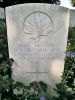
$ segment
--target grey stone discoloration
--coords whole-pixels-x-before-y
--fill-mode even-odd
[[[16,80],[20,81],[27,84],[33,81],[42,81],[46,83],[52,87],[56,83],[60,81],[61,80],[61,76],[64,68],[64,61],[66,48],[68,32],[69,20],[69,10],[65,8],[60,7],[55,5],[45,4],[37,4],[33,3],[35,4],[25,4],[8,7],[6,8],[6,12],[7,30],[8,36],[9,54],[10,58],[13,58],[15,62],[14,63],[12,67],[12,77]]]

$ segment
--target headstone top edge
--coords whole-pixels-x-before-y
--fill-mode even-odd
[[[20,7],[28,5],[39,5],[44,6],[42,5],[47,5],[53,7],[51,6],[59,8],[71,9],[70,8],[63,6],[54,4],[42,3],[22,3],[24,4],[19,4],[6,7],[5,9],[11,8],[14,7],[12,8],[20,6],[18,7]]]
[[[0,9],[5,9],[2,7],[0,7]]]
[[[60,5],[61,7],[66,8],[71,10],[75,10],[75,7],[70,6],[66,6]]]

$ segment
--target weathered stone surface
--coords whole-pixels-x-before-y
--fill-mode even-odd
[[[60,7],[55,5],[45,4],[37,4],[33,3],[35,4],[25,4],[8,7],[6,8],[6,12],[7,30],[8,38],[9,52],[9,56],[14,59],[14,63],[12,67],[12,77],[16,80],[20,81],[27,84],[33,81],[42,81],[48,84],[49,85],[54,86],[54,84],[60,81],[61,77],[64,67],[64,61],[66,48],[68,32],[69,20],[69,10],[66,8]]]

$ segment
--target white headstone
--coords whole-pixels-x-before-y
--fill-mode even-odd
[[[0,8],[0,18],[3,19],[5,18],[4,8]]]
[[[70,10],[70,25],[71,27],[75,26],[75,10]]]
[[[68,32],[69,20],[69,9],[62,7],[54,5],[46,4],[33,3],[29,4],[24,4],[12,6],[6,8],[6,12],[7,30],[8,37],[9,53],[9,57],[14,59],[14,63],[12,67],[12,76],[15,80],[20,81],[27,84],[34,81],[42,81],[46,83],[52,87],[55,83],[60,82],[62,73],[64,68],[64,61],[66,48]]]

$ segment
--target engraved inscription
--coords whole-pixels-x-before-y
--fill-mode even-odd
[[[50,16],[43,12],[37,11],[35,12],[34,12],[30,14],[25,18],[24,23],[24,33],[26,33],[26,34],[31,36],[30,39],[36,40],[36,39],[41,37],[44,36],[48,36],[49,33],[51,33],[49,32],[53,30],[53,22]]]
[[[35,69],[36,67],[35,71],[32,72],[30,71],[26,73],[31,76],[31,75],[35,75],[37,81],[41,81],[39,79],[39,75],[48,75],[48,72],[44,71],[40,71],[40,59],[42,59],[41,57],[45,56],[44,57],[50,56],[49,55],[50,50],[49,45],[47,49],[47,45],[45,45],[46,41],[44,39],[43,43],[41,40],[43,39],[40,37],[47,37],[49,33],[53,30],[53,22],[50,16],[44,12],[38,11],[30,13],[25,19],[24,22],[24,33],[29,36],[29,39],[34,40],[36,41],[34,43],[34,41],[30,43],[32,48],[31,47],[32,52],[31,53],[31,57],[29,52],[29,54],[26,52],[28,56],[33,58],[30,60],[36,59],[34,60],[35,62]],[[26,54],[25,55],[26,57]]]
[[[36,79],[38,83],[40,81],[39,78],[40,76],[38,75],[48,75],[48,72],[43,72],[39,70],[39,63],[41,62],[36,62],[36,71],[34,72],[27,72],[27,74],[31,75],[32,74],[36,75]]]

